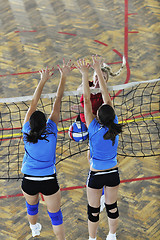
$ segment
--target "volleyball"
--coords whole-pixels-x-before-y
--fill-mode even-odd
[[[86,126],[81,120],[79,114],[76,120],[70,127],[68,131],[68,132],[70,139],[71,139],[77,142],[81,142],[86,140],[88,136],[88,131]]]

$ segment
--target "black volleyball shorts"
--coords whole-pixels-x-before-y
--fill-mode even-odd
[[[56,173],[54,174],[49,176],[41,177],[27,175],[25,174],[23,178],[21,187],[24,192],[30,195],[35,195],[39,193],[43,193],[41,194],[48,196],[46,195],[51,195],[55,193],[59,190],[59,186],[57,178]]]
[[[101,171],[92,171],[90,170],[88,174],[87,182],[87,186],[91,188],[100,189],[104,187],[105,186],[111,187],[118,186],[120,183],[120,179],[119,175],[118,168],[113,169]]]

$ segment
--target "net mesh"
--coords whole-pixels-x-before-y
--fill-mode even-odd
[[[155,156],[160,154],[159,135],[160,135],[159,124],[160,101],[159,100],[160,79],[153,80],[147,81],[126,84],[109,87],[109,91],[120,123],[126,123],[122,133],[119,138],[118,155],[126,156],[141,157]],[[0,179],[17,179],[22,178],[21,168],[24,152],[24,148],[21,130],[22,128],[23,120],[31,100],[31,96],[8,99],[0,99],[0,142],[1,146],[0,151]],[[77,112],[71,111],[71,106],[80,104],[80,99],[81,93],[74,92],[65,92],[64,95],[61,106],[61,110],[60,119],[58,127],[58,134],[56,156],[58,165],[58,163],[83,152],[88,149],[88,140],[81,142],[76,142],[70,139],[68,134],[68,130],[70,126],[75,120],[77,116]],[[55,95],[56,94],[47,94],[42,96],[38,105],[38,109],[44,112],[48,117],[51,111]]]

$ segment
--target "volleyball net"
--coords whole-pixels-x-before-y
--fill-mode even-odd
[[[110,86],[109,90],[119,122],[125,124],[123,131],[120,135],[119,140],[118,155],[134,157],[147,157],[160,155],[160,146],[159,142],[160,136],[160,130],[159,126],[160,122],[160,91],[160,79],[155,79],[153,80],[137,82],[114,86]],[[24,97],[0,99],[0,179],[22,179],[21,168],[24,152],[24,148],[21,130],[25,115],[30,103],[32,96],[26,96]],[[76,155],[88,150],[88,140],[81,142],[76,142],[69,137],[68,132],[69,128],[76,118],[78,113],[71,110],[71,106],[80,104],[80,99],[81,93],[76,91],[65,92],[62,101],[60,119],[58,126],[58,134],[56,154],[57,162],[56,164],[63,161],[68,158],[78,157]],[[38,105],[38,109],[44,112],[49,117],[55,96],[55,92],[51,94],[44,94],[42,95]]]

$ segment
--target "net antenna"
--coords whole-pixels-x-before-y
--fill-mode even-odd
[[[122,134],[120,134],[118,150],[118,155],[134,157],[147,157],[160,155],[160,130],[159,126],[160,122],[160,91],[160,79],[151,80],[131,83],[108,87],[119,122],[125,124]],[[0,99],[0,146],[1,144],[0,153],[0,179],[18,179],[22,178],[21,169],[22,161],[24,153],[24,148],[21,130],[25,115],[30,103],[32,96],[25,96],[27,97],[7,98]],[[68,129],[77,117],[77,112],[71,111],[71,106],[80,104],[81,91],[70,91],[69,92],[65,92],[62,101],[60,119],[58,129],[57,150],[56,152],[57,164],[65,160],[88,150],[88,140],[80,142],[76,142],[70,139],[68,133]],[[55,96],[55,92],[51,94],[42,94],[38,105],[38,109],[44,112],[49,116]]]

